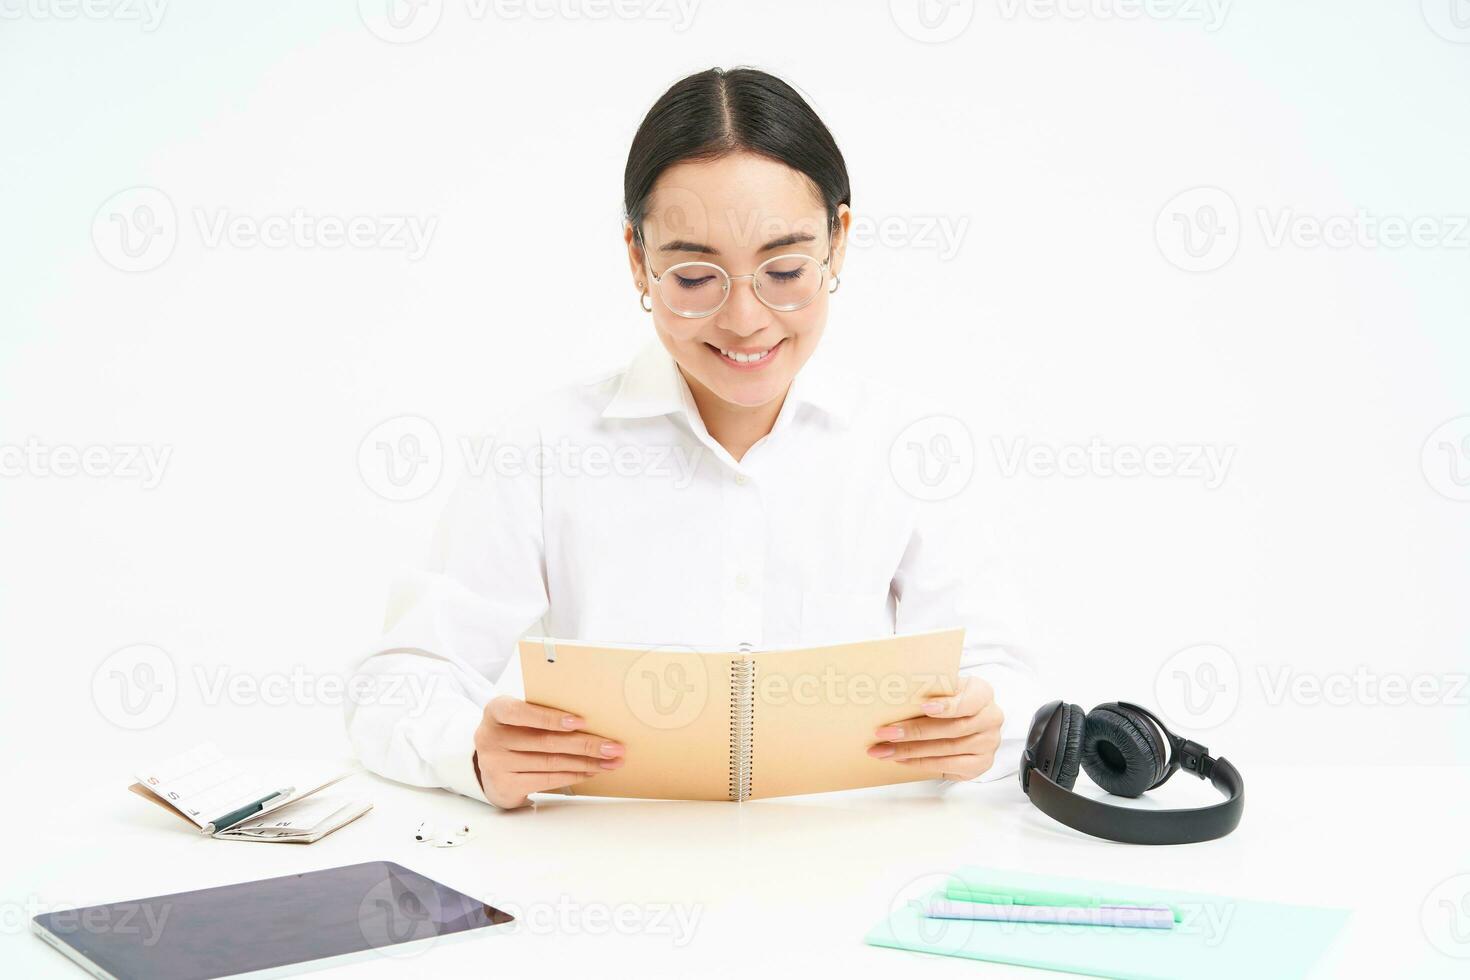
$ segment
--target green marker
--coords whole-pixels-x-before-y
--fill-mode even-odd
[[[946,887],[946,899],[998,905],[1048,906],[1053,907],[1168,907],[1177,923],[1182,921],[1182,912],[1173,905],[1152,899],[1108,897],[1025,888],[1013,888],[1002,891],[987,891],[980,887],[972,886],[954,877]]]

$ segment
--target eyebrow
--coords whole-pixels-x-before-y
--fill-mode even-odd
[[[720,255],[719,251],[708,245],[679,239],[675,239],[660,246],[658,251],[662,253],[675,252],[689,252],[708,255]],[[795,232],[770,240],[756,251],[763,252],[792,245],[812,242],[816,240],[815,236],[806,232]]]

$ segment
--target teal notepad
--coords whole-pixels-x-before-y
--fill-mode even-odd
[[[1120,894],[1174,907],[1182,913],[1173,930],[926,918],[916,902],[893,913],[865,936],[868,944],[1125,980],[1238,980],[1250,977],[1288,978],[1304,976],[1329,946],[1347,918],[1347,910],[1270,903],[1229,897],[980,868],[965,868],[955,875],[975,890],[1039,889],[1090,894]]]

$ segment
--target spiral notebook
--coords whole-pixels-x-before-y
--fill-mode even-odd
[[[879,726],[923,714],[920,705],[929,698],[955,693],[964,630],[950,629],[830,645],[764,650],[723,650],[674,645],[630,646],[535,638],[521,640],[520,654],[527,701],[574,713],[586,720],[586,730],[624,743],[627,764],[574,785],[569,791],[578,795],[697,800],[745,800],[855,788],[934,778],[889,760],[874,759],[865,754]]]

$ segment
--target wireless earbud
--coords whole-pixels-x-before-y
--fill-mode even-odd
[[[451,847],[460,845],[470,839],[472,832],[468,824],[458,824],[442,831],[433,823],[427,821],[420,823],[413,836],[416,841],[429,843],[437,847]]]

